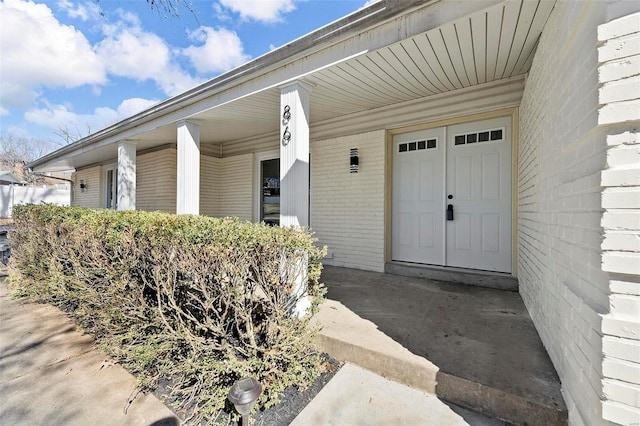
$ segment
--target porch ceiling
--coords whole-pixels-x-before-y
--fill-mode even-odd
[[[303,76],[304,80],[313,86],[310,98],[310,120],[312,125],[342,116],[383,107],[523,74],[529,70],[539,38],[556,0],[507,0],[415,36],[373,51],[367,51]],[[276,85],[272,85],[245,96],[193,114],[188,119],[200,120],[201,152],[210,155],[220,155],[220,147],[279,132],[280,89]],[[58,159],[57,164],[49,163],[47,170],[84,166],[103,159],[116,157],[116,144],[95,145],[83,152]],[[128,139],[137,142],[138,151],[176,141],[176,123],[166,123],[147,131],[143,131]]]
[[[523,74],[529,70],[539,37],[555,2],[547,0],[535,1],[522,0],[504,2],[454,22],[372,52],[368,52],[304,77],[313,87],[310,99],[310,120],[312,124],[337,117],[412,100]],[[198,114],[194,118],[202,120],[201,144],[228,144],[234,141],[279,131],[279,88],[270,88],[256,94]],[[172,127],[166,137],[176,138]]]

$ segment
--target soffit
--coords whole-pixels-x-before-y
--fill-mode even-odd
[[[422,34],[359,56],[304,77],[313,87],[310,99],[310,120],[312,124],[337,117],[421,98],[450,91],[520,75],[529,70],[540,34],[554,5],[554,1],[535,1],[526,0],[505,2]],[[223,144],[279,130],[279,89],[272,88],[267,90],[204,112],[193,117],[201,120],[201,143],[206,144]]]
[[[436,28],[373,51],[364,53],[304,76],[304,80],[313,87],[310,99],[310,125],[338,117],[426,97],[523,74],[529,70],[538,40],[556,0],[515,0],[503,2]],[[189,118],[199,122],[202,152],[215,156],[220,146],[279,131],[280,90],[272,86],[195,114]],[[136,135],[134,139],[139,150],[176,141],[176,124],[167,124]],[[116,146],[112,146],[95,147],[95,152],[61,158],[57,169],[87,165],[88,161],[109,155],[116,156]]]

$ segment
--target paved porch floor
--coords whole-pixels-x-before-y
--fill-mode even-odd
[[[566,422],[566,408],[560,392],[560,381],[518,293],[415,278],[326,266],[321,278],[328,288],[328,301],[316,318],[324,327],[321,337],[328,352],[411,386],[432,392],[442,398],[515,423],[542,424],[562,424]]]

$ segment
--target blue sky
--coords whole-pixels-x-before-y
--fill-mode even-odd
[[[67,0],[45,1],[3,0],[0,4],[0,134],[20,137],[51,140],[55,146],[66,143],[64,134],[79,138],[123,119],[152,105],[242,64],[290,41],[359,9],[373,0],[181,0],[192,4],[195,14],[181,7],[178,17],[168,15],[163,9],[152,9],[146,0],[95,0],[81,1]]]

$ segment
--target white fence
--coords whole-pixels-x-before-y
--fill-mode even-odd
[[[12,209],[14,205],[23,204],[33,204],[48,203],[67,206],[70,205],[71,197],[70,185],[57,185],[37,187],[10,185],[0,185],[0,218],[4,218],[11,217]]]

